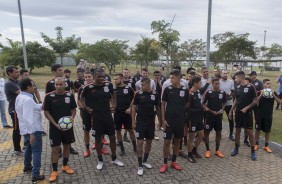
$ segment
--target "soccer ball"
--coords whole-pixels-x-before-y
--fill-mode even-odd
[[[58,123],[61,129],[66,130],[67,130],[71,129],[73,125],[71,121],[70,122],[70,117],[63,117],[59,119]]]
[[[267,89],[263,89],[262,93],[263,97],[270,98],[274,97],[273,96],[273,92],[272,89],[266,88]]]

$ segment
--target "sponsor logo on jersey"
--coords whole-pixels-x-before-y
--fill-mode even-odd
[[[223,98],[223,94],[219,94],[219,99],[222,99]]]
[[[65,97],[65,103],[69,104],[70,102],[70,98],[69,97]]]

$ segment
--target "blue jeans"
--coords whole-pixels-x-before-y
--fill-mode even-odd
[[[41,160],[42,146],[42,132],[40,131],[38,131],[34,133],[35,137],[35,142],[32,144],[30,144],[30,134],[28,134],[24,135],[24,144],[25,148],[24,159],[24,168],[29,168],[33,167],[32,170],[32,177],[36,177],[40,175]],[[33,161],[33,166],[31,165],[31,161]]]
[[[6,110],[5,112],[6,106],[6,101],[4,100],[0,100],[0,108],[1,120],[3,127],[7,125]]]

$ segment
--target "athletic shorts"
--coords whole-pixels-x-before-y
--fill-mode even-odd
[[[199,131],[204,130],[204,125],[202,121],[203,120],[196,120],[190,119],[189,126],[188,125],[189,131],[190,132],[195,132]]]
[[[252,110],[249,110],[245,113],[240,112],[242,111],[236,110],[235,117],[235,127],[238,128],[253,129],[253,119]]]
[[[124,125],[124,129],[128,130],[132,129],[132,124],[131,115],[127,114],[124,112],[116,112],[114,113],[114,117],[115,129],[117,130],[121,130],[122,128],[122,124]]]
[[[83,128],[84,131],[90,131],[91,129],[91,125],[92,127],[91,123],[92,119],[91,121],[91,114],[87,113],[89,112],[83,111],[81,113],[82,116]]]
[[[92,136],[96,138],[98,138],[102,136],[102,135],[106,135],[111,136],[115,135],[115,128],[112,116],[109,116],[102,120],[100,119],[95,119],[97,118],[93,117],[93,125],[92,127],[93,131]]]
[[[71,129],[64,131],[62,131],[57,128],[50,123],[49,136],[50,142],[50,146],[53,147],[60,146],[62,144],[70,144],[75,142],[75,138],[74,134],[73,127]]]
[[[262,130],[264,132],[271,132],[272,122],[272,117],[262,117],[264,118],[259,118],[257,122],[256,123],[256,129],[261,131]]]
[[[184,130],[185,120],[181,121],[184,123],[176,123],[168,122],[168,125],[170,126],[166,126],[166,128],[163,134],[164,139],[167,140],[171,140],[172,138],[177,139],[182,139],[184,134]]]
[[[154,122],[148,123],[145,124],[141,122],[137,122],[135,132],[136,130],[136,137],[138,140],[149,139],[149,140],[154,139],[155,131],[155,124]]]
[[[207,114],[205,122],[205,130],[208,131],[212,131],[214,129],[216,131],[222,131],[222,116],[218,116],[216,117],[209,114]]]

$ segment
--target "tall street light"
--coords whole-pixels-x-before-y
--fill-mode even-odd
[[[20,19],[21,33],[22,39],[23,49],[24,59],[24,63],[25,69],[28,69],[27,56],[26,48],[25,43],[24,32],[23,25],[22,16],[21,7],[20,0],[18,0],[18,4],[19,14]]]
[[[206,44],[207,42],[206,53],[206,66],[209,67],[210,65],[210,46],[211,30],[211,22],[212,6],[212,0],[209,0],[208,11],[208,16],[207,31],[207,39]]]

